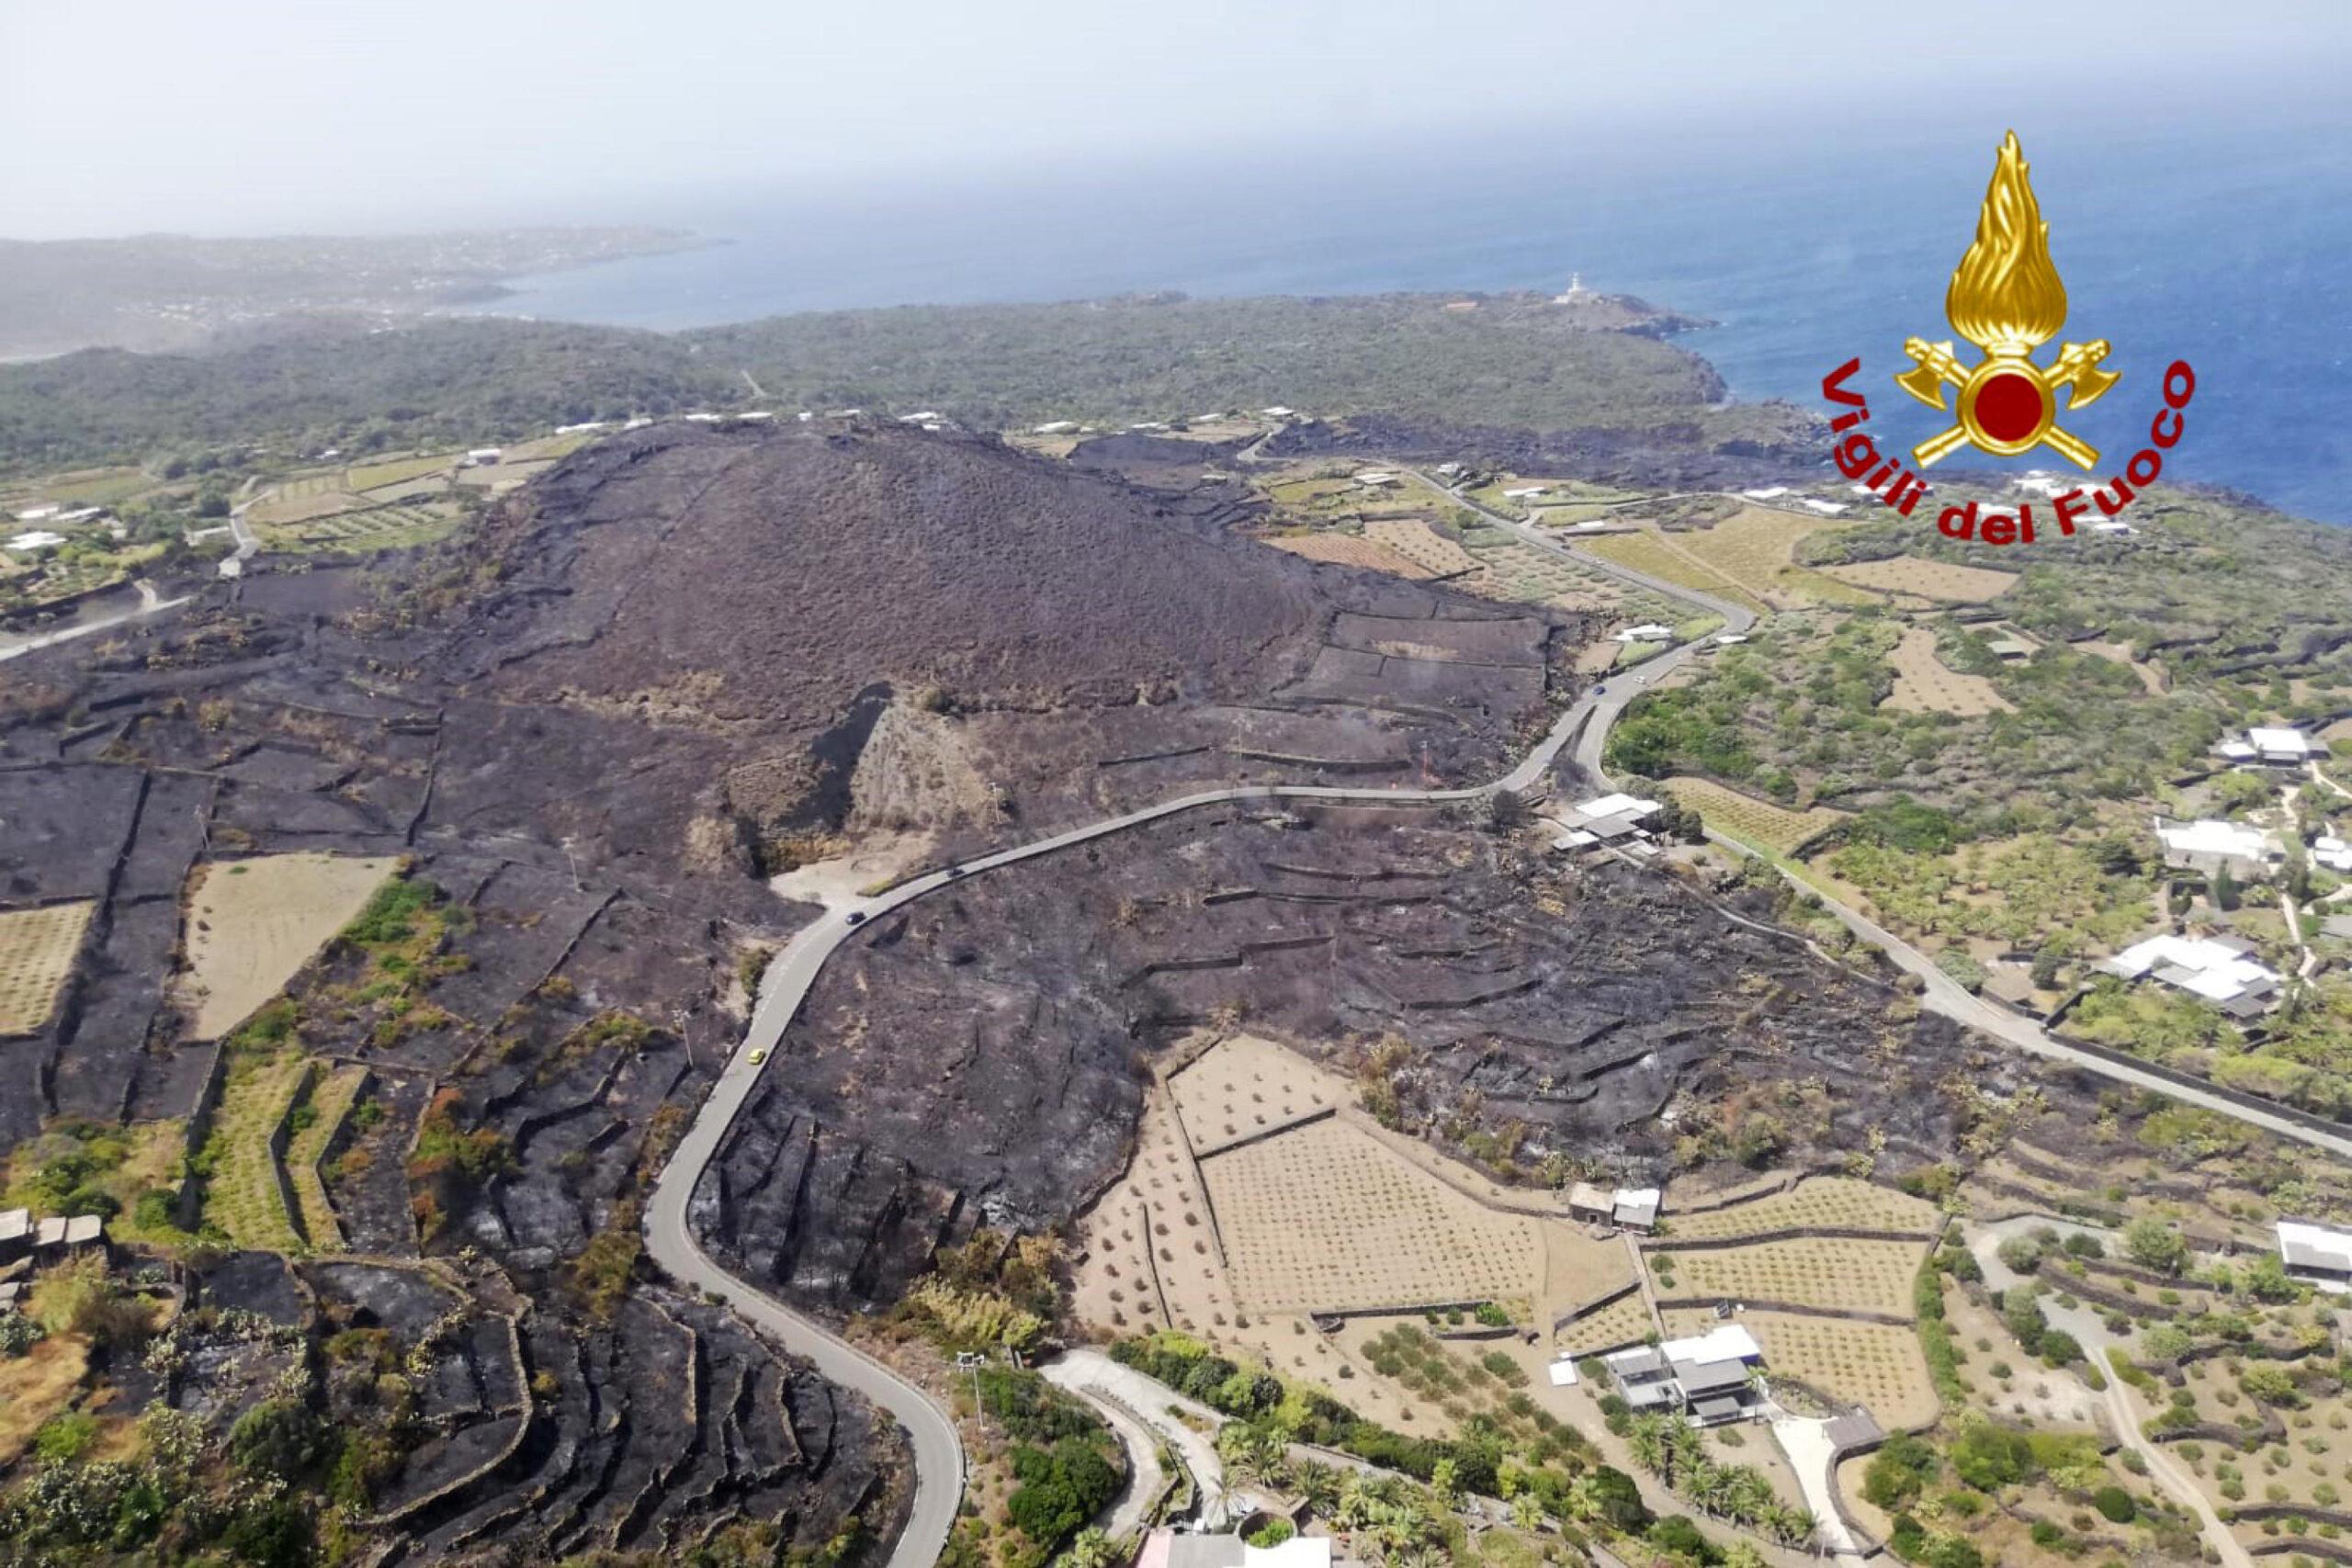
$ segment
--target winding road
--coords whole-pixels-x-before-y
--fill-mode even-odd
[[[724,1300],[811,1361],[828,1381],[854,1391],[891,1415],[910,1435],[915,1471],[913,1506],[890,1559],[894,1568],[930,1568],[944,1550],[961,1501],[967,1461],[954,1420],[930,1395],[822,1325],[727,1271],[700,1249],[688,1219],[691,1196],[829,957],[865,923],[963,879],[1211,806],[1285,799],[1430,803],[1479,800],[1503,789],[1521,794],[1538,783],[1574,739],[1577,763],[1605,788],[1609,786],[1600,764],[1609,728],[1631,701],[1706,647],[1703,639],[1670,648],[1583,694],[1562,712],[1544,739],[1505,776],[1482,785],[1448,789],[1359,788],[1309,785],[1250,785],[1203,791],[1064,831],[910,879],[873,897],[831,908],[794,936],[765,970],[747,1032],[657,1181],[645,1218],[647,1249],[655,1263],[682,1285]],[[2027,1051],[2233,1116],[2290,1138],[2352,1157],[2352,1141],[2077,1051],[2027,1020],[1987,1004],[1951,980],[1922,953],[1853,910],[1824,896],[1825,907],[1926,985],[1922,1004]],[[1720,616],[1733,634],[1747,631],[1756,618],[1746,607],[1573,549],[1535,527],[1491,511],[1414,469],[1413,478],[1531,546]]]

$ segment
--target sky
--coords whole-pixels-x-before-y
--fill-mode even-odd
[[[2219,99],[2279,105],[2338,93],[2352,66],[2352,5],[2208,0],[1973,0],[1965,6],[1546,0],[1186,0],[1153,5],[969,0],[109,0],[106,5],[0,0],[0,236],[50,238],[163,231],[216,234],[394,231],[508,222],[628,220],[742,187],[814,194],[1266,149],[1574,133],[1598,124],[1813,139],[1824,156],[1866,153],[1883,127],[1928,127],[1960,110],[2159,117]]]

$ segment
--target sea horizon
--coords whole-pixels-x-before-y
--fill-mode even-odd
[[[1738,146],[1705,135],[1580,158],[1576,148],[1520,146],[1268,157],[1241,179],[1228,164],[1030,170],[1018,179],[796,196],[711,195],[626,216],[688,228],[716,244],[514,279],[486,312],[673,331],[828,310],[1073,300],[1168,290],[1201,298],[1558,290],[1570,280],[1715,322],[1672,340],[1713,364],[1734,398],[1818,405],[1821,377],[1857,355],[1887,407],[1932,420],[1889,386],[1907,336],[1947,339],[1943,288],[1973,231],[1999,130],[1831,164],[1786,141]],[[2336,258],[2352,250],[2352,143],[2333,125],[2232,139],[2164,125],[2021,132],[2073,310],[2061,341],[2109,340],[2122,380],[2098,405],[2066,415],[2066,426],[2102,449],[2101,479],[2144,443],[2166,366],[2188,360],[2199,383],[2185,440],[2167,457],[2179,478],[2227,487],[2318,521],[2352,525],[2352,288]],[[2017,466],[2064,468],[2047,451]],[[2277,387],[2323,389],[2282,401]]]

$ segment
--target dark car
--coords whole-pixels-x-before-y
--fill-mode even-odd
[[[858,926],[864,922],[865,916],[863,911],[851,911],[846,918],[846,925],[853,927]]]

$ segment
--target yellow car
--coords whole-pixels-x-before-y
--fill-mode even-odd
[[[757,1049],[751,1053],[748,1059],[751,1065],[757,1066],[763,1064],[767,1058],[768,1053],[765,1049]]]

